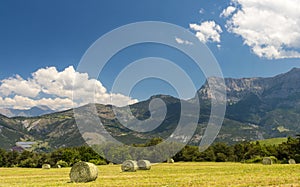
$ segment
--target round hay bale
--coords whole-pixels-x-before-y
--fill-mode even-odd
[[[88,182],[96,180],[98,176],[98,168],[94,164],[87,162],[79,162],[75,164],[74,164],[72,168],[71,169],[70,174],[69,174],[71,182],[75,182],[77,183],[84,182]]]
[[[139,171],[140,170],[150,170],[151,169],[151,165],[150,161],[146,160],[139,160],[137,163]]]
[[[269,157],[264,157],[262,161],[262,164],[265,165],[272,165],[273,163],[272,159]]]
[[[132,160],[127,160],[123,162],[121,166],[122,171],[125,172],[135,172],[138,168],[137,162]]]
[[[51,168],[50,164],[43,164],[42,167],[44,169],[50,169]]]
[[[293,159],[289,159],[288,163],[291,164],[296,164],[296,161]]]
[[[167,159],[167,163],[174,163],[174,160],[172,158],[168,158],[170,159]]]
[[[61,168],[61,166],[56,164],[53,168]]]

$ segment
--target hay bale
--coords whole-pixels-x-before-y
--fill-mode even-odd
[[[170,159],[167,159],[167,163],[174,163],[174,160],[172,158],[168,158]]]
[[[56,164],[53,168],[61,168],[61,166]]]
[[[289,159],[288,163],[291,164],[296,164],[296,161],[293,159]]]
[[[265,165],[272,165],[273,163],[272,159],[269,157],[264,157],[262,161],[262,164]]]
[[[98,168],[94,164],[87,162],[79,162],[75,164],[74,164],[72,168],[71,169],[70,174],[69,174],[71,182],[77,182],[75,183],[84,182],[88,182],[96,180],[98,176]]]
[[[132,160],[127,160],[123,162],[121,166],[122,171],[125,172],[135,172],[138,168],[137,162]]]
[[[51,168],[50,164],[43,164],[42,167],[44,169],[50,169]]]
[[[140,170],[150,170],[151,169],[151,165],[150,161],[146,160],[139,160],[137,163],[139,171]]]

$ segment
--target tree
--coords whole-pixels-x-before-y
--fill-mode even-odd
[[[10,151],[12,152],[7,152],[6,156],[7,160],[5,161],[7,161],[5,165],[6,167],[10,167],[17,166],[19,162],[18,157],[19,159],[19,153],[15,151]]]
[[[200,157],[204,160],[202,161],[215,161],[216,159],[216,157],[214,151],[212,147],[209,147],[209,148],[205,150],[206,151],[200,153]]]
[[[153,146],[158,144],[164,141],[163,140],[162,138],[152,138],[149,142],[145,144],[145,147]]]
[[[214,153],[217,157],[215,158],[219,161],[226,161],[230,159],[228,158],[233,158],[230,160],[232,160],[235,158],[233,157],[234,153],[234,148],[229,146],[225,143],[220,142],[218,143],[217,143],[212,146],[214,151]],[[219,154],[219,158],[218,156]]]
[[[37,160],[36,160],[33,158],[28,157],[27,159],[21,161],[19,165],[17,166],[21,167],[32,168],[36,168],[37,166]]]
[[[244,143],[239,143],[233,146],[233,149],[234,153],[233,153],[236,157],[236,159],[237,160],[234,160],[239,162],[245,159],[245,154],[246,150],[247,142],[242,142]]]
[[[181,151],[174,156],[174,160],[177,161],[197,161],[199,156],[200,156],[199,148],[195,146],[185,146]]]
[[[80,159],[80,155],[78,151],[74,149],[66,149],[62,152],[61,159],[67,162],[69,166],[73,166],[76,162],[82,161]]]
[[[0,148],[0,167],[4,167],[7,161],[6,158],[6,154],[5,150]]]
[[[223,162],[227,161],[227,156],[223,153],[217,153],[216,156],[216,162]]]

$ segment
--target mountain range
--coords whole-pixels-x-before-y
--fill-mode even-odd
[[[268,78],[243,78],[237,79],[229,78],[225,78],[227,97],[227,109],[221,130],[216,139],[216,141],[226,142],[231,144],[242,141],[248,141],[259,140],[267,138],[294,136],[300,133],[300,69],[294,68],[289,72]],[[8,117],[0,114],[0,148],[10,149],[18,141],[36,141],[40,144],[39,148],[44,149],[53,149],[61,147],[77,146],[85,144],[83,137],[90,142],[100,137],[96,132],[87,132],[81,135],[76,124],[73,108],[66,111],[56,112],[39,116],[29,117]],[[116,108],[110,105],[92,104],[87,105],[74,109],[78,111],[83,115],[94,115],[88,113],[89,109],[96,105],[97,115],[108,132],[117,139],[128,144],[137,143],[143,143],[154,137],[168,138],[176,128],[178,123],[181,110],[181,102],[192,102],[193,98],[189,100],[185,101],[166,95],[156,95],[144,101],[131,105],[130,110],[135,117],[141,120],[147,120],[150,116],[149,105],[151,101],[156,98],[163,100],[166,104],[166,115],[161,125],[150,132],[133,131],[129,128],[124,126],[117,120],[113,110]],[[189,143],[197,145],[202,138],[208,122],[211,108],[211,91],[207,82],[217,82],[215,77],[210,77],[206,83],[197,91],[201,108],[200,111],[200,116],[190,116],[193,117],[198,117],[198,126],[192,138]],[[152,107],[154,111],[161,111],[161,105]],[[125,111],[122,107],[116,110]],[[132,120],[129,116],[127,120]]]
[[[8,117],[15,117],[19,116],[26,117],[31,117],[40,116],[45,114],[54,113],[55,111],[51,109],[47,106],[43,105],[38,105],[40,106],[36,106],[29,109],[23,109],[25,110],[20,109],[4,108],[0,109],[0,114],[4,115]]]

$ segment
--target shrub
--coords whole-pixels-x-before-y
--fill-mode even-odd
[[[28,158],[26,159],[21,161],[19,165],[17,166],[21,167],[32,168],[36,168],[37,166],[37,165],[36,161],[32,158]]]
[[[294,160],[297,162],[295,163],[300,163],[300,154],[296,154]]]
[[[272,161],[272,163],[276,163],[274,164],[279,163],[278,159],[274,156],[271,156],[269,157]]]
[[[89,160],[89,162],[94,164],[97,165],[107,165],[107,162],[105,160],[97,159],[91,159],[93,160]]]
[[[256,156],[252,158],[244,161],[246,163],[261,163],[263,159],[263,158],[259,156]]]
[[[223,153],[217,153],[216,158],[216,162],[225,162],[227,158],[227,156]]]
[[[60,165],[62,167],[68,167],[69,166],[68,163],[62,160],[59,160],[56,164],[56,165]]]

